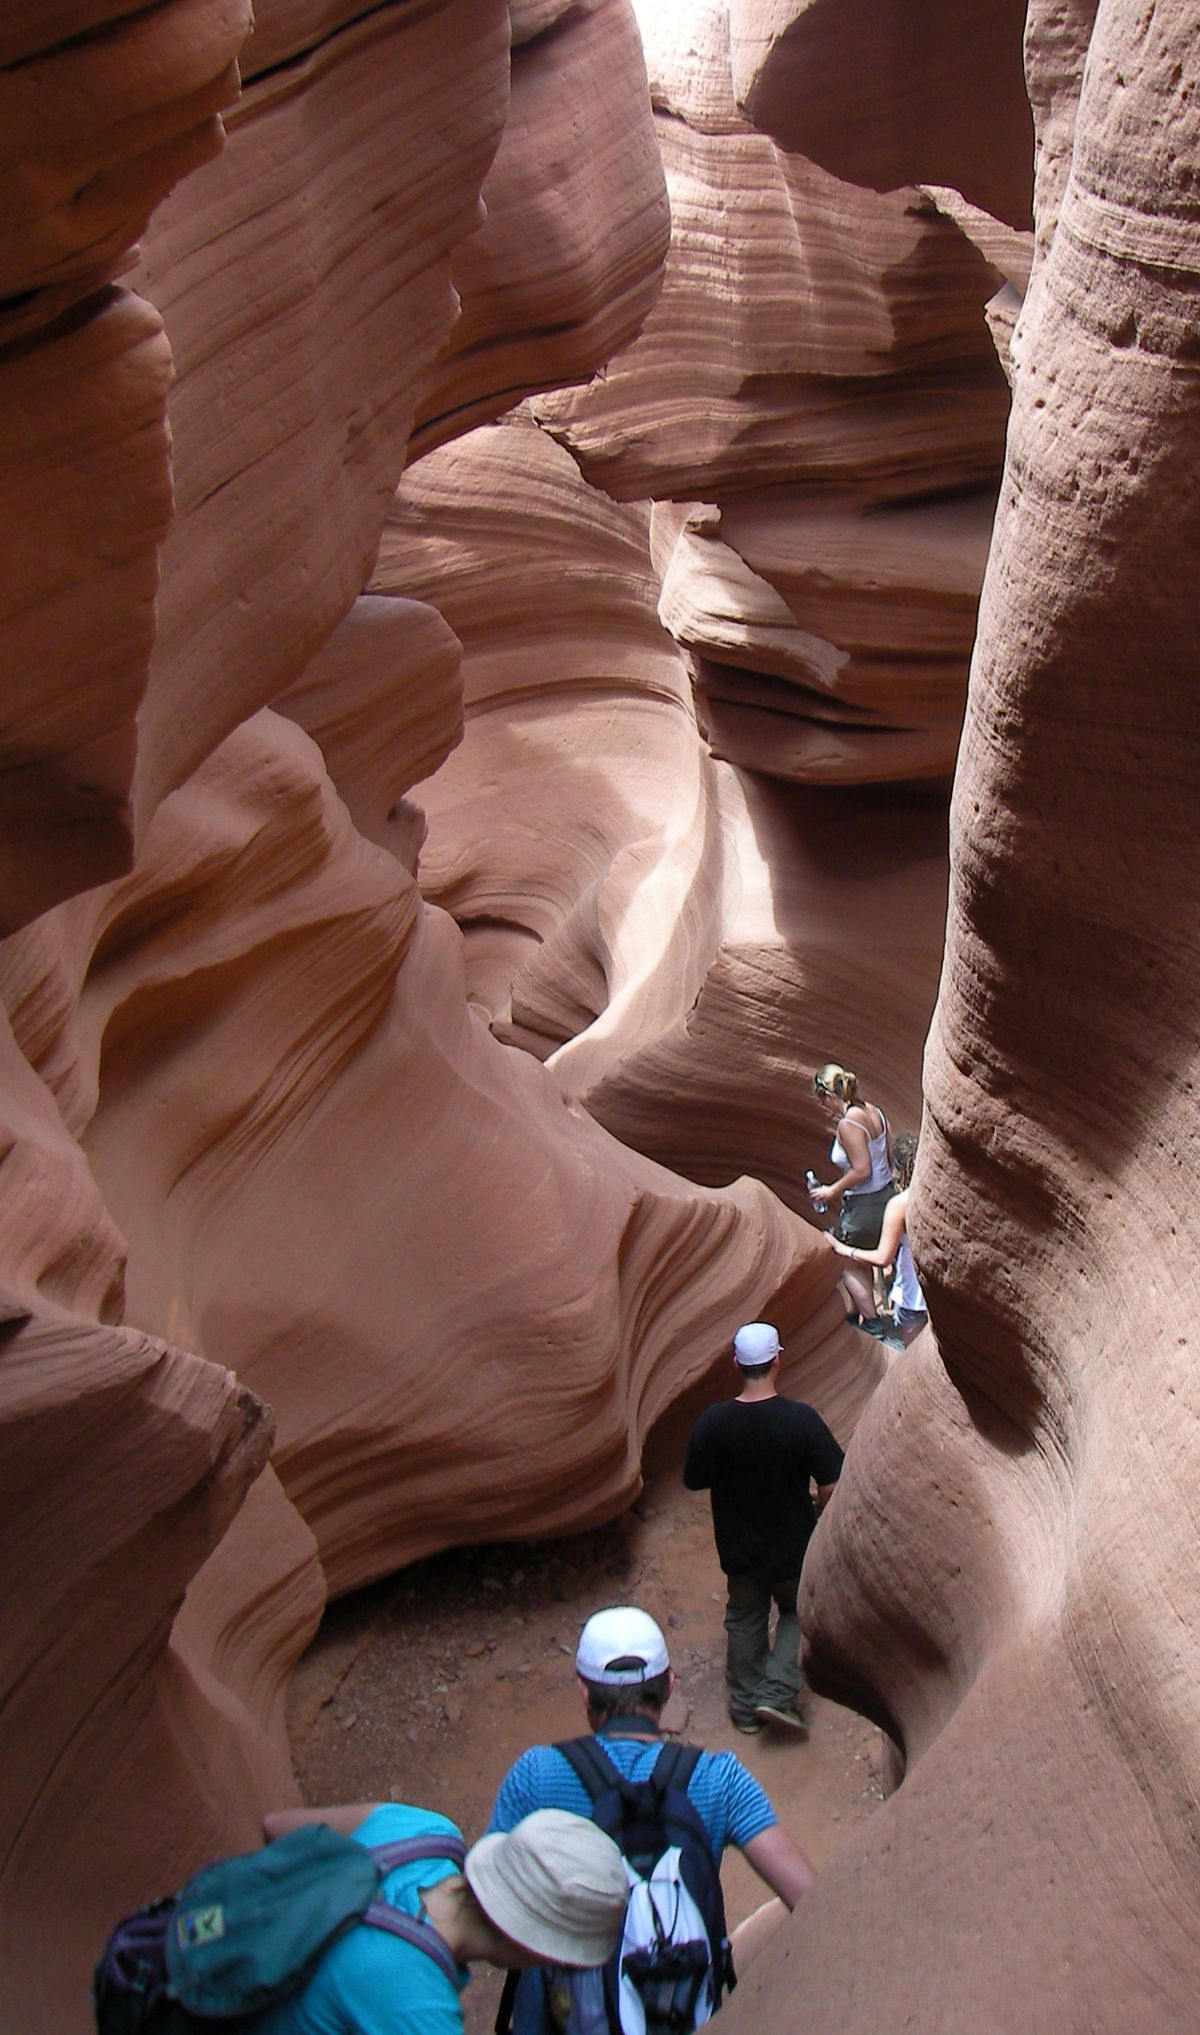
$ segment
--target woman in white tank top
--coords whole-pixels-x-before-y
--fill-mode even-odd
[[[885,1207],[894,1191],[888,1125],[881,1109],[859,1097],[856,1074],[829,1062],[814,1075],[814,1087],[823,1111],[837,1127],[828,1157],[841,1176],[826,1184],[814,1183],[808,1192],[819,1213],[821,1206],[835,1214],[834,1236],[843,1243],[873,1248],[879,1240]],[[873,1277],[865,1268],[857,1273],[846,1267],[842,1279],[853,1306],[873,1332],[882,1332],[882,1324],[875,1313]]]
[[[889,1297],[895,1326],[903,1345],[909,1345],[928,1321],[926,1303],[913,1262],[907,1236],[907,1200],[918,1144],[917,1133],[898,1133],[893,1146],[894,1177],[898,1189],[885,1208],[879,1242],[875,1248],[850,1246],[833,1239],[833,1247],[840,1256],[865,1267],[895,1266]]]

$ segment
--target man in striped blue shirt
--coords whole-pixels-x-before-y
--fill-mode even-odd
[[[584,1624],[575,1658],[578,1682],[590,1729],[601,1739],[606,1756],[625,1778],[643,1782],[651,1773],[662,1749],[660,1715],[675,1683],[663,1634],[654,1620],[638,1607],[621,1606],[597,1612]],[[791,1908],[812,1881],[813,1870],[803,1852],[780,1823],[761,1785],[731,1752],[702,1753],[689,1780],[687,1792],[706,1831],[718,1868],[726,1845],[734,1844],[771,1891]],[[550,1745],[532,1746],[516,1760],[499,1786],[488,1830],[508,1831],[535,1809],[555,1807],[590,1816],[592,1799],[563,1754]]]

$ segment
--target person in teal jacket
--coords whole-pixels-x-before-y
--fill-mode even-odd
[[[527,1817],[510,1834],[485,1836],[468,1851],[462,1872],[449,1860],[425,1859],[390,1872],[381,1881],[380,1897],[403,1915],[429,1928],[452,1954],[454,1978],[427,1952],[374,1926],[358,1923],[332,1944],[299,1994],[263,2012],[251,2023],[255,2035],[464,2035],[460,1996],[475,1960],[514,1970],[551,1962],[585,1968],[604,1963],[620,1938],[629,1886],[618,1846],[586,1818],[550,1809]],[[272,1839],[305,1823],[322,1822],[368,1846],[379,1847],[429,1832],[459,1838],[455,1824],[435,1812],[403,1804],[383,1803],[282,1812],[264,1818],[265,1835]]]

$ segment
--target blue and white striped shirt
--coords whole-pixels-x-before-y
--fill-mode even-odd
[[[728,1843],[741,1848],[779,1821],[762,1787],[732,1752],[701,1753],[686,1790],[705,1828],[718,1866]],[[564,1757],[548,1744],[530,1747],[513,1764],[500,1784],[488,1828],[489,1832],[507,1832],[534,1810],[552,1807],[591,1817],[591,1797]],[[600,1735],[600,1744],[612,1763],[625,1778],[640,1782],[650,1777],[663,1743]]]

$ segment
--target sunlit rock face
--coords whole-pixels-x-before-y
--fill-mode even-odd
[[[1199,537],[1193,385],[1200,306],[1200,221],[1191,169],[1199,142],[1191,11],[1033,7],[1027,36],[1031,92],[1049,143],[1039,176],[1039,260],[1014,342],[1014,411],[952,816],[952,879],[946,964],[926,1063],[926,1125],[911,1225],[937,1331],[892,1371],[864,1421],[805,1579],[813,1673],[883,1719],[908,1758],[900,1790],[830,1863],[780,1948],[751,1973],[729,2010],[731,2029],[793,2025],[798,1970],[812,2020],[877,2031],[1054,2028],[1081,2035],[1190,2029],[1197,1990],[1194,1645],[1198,1614],[1193,1495],[1200,1441],[1194,1341],[1197,778],[1194,564]]]
[[[690,656],[705,731],[715,756],[791,782],[838,785],[947,780],[954,761],[1009,397],[983,308],[1010,278],[1012,233],[970,231],[965,213],[912,186],[880,195],[847,184],[753,128],[735,104],[727,13],[698,0],[684,9],[647,11],[644,29],[674,224],[664,291],[639,338],[588,388],[535,399],[538,421],[573,452],[590,482],[621,498],[709,504],[703,515],[656,520],[656,558],[665,581],[663,619]]]
[[[777,1298],[814,1349],[832,1334],[831,1270],[799,1224],[755,1182],[707,1194],[626,1152],[566,1101],[542,1066],[499,1045],[465,1006],[457,929],[424,907],[405,869],[354,831],[308,738],[267,712],[245,726],[155,817],[138,877],[104,899],[73,1031],[82,1089],[99,1088],[83,1138],[94,1175],[128,1242],[127,1314],[230,1366],[272,1404],[279,1428],[273,1464],[315,1538],[328,1586],[344,1589],[451,1540],[579,1525],[607,1516],[636,1491],[641,1437],[678,1391],[704,1374],[720,1353],[726,1315]],[[589,1250],[563,1249],[566,1235],[590,1238]],[[369,1221],[356,1185],[370,1178]]]
[[[855,792],[797,794],[714,761],[699,730],[688,667],[655,613],[660,591],[645,505],[620,505],[588,486],[567,454],[521,415],[433,454],[407,473],[382,540],[375,589],[437,602],[463,645],[466,719],[463,743],[418,794],[430,823],[418,870],[424,894],[452,912],[463,930],[469,994],[499,1035],[546,1059],[561,1087],[626,1142],[696,1179],[717,1185],[749,1170],[801,1208],[805,1169],[821,1161],[828,1139],[811,1093],[811,1069],[838,1052],[900,1123],[917,1121],[920,1053],[938,970],[945,905],[945,812],[940,800],[909,799],[890,810]]]
[[[716,754],[768,776],[813,784],[866,784],[944,778],[957,747],[979,591],[990,542],[993,507],[991,492],[916,503],[832,506],[805,491],[780,488],[687,515],[665,568],[662,614],[681,644],[693,651],[695,680],[706,731]]]

